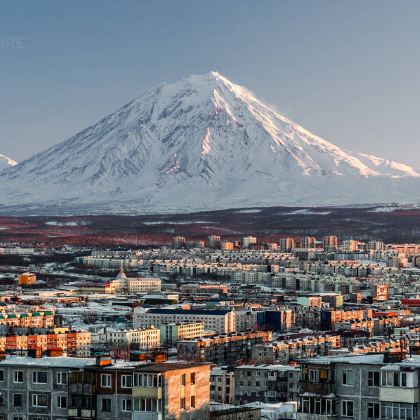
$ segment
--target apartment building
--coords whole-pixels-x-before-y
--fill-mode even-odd
[[[271,341],[273,333],[264,331],[250,331],[252,332],[234,333],[227,335],[204,337],[196,339],[179,341],[177,348],[178,359],[182,360],[203,361],[219,364],[234,364],[240,361],[247,361],[251,359],[251,350],[253,345],[266,342]]]
[[[301,378],[299,390],[299,407],[298,420],[338,418],[339,419],[368,419],[380,418],[380,372],[385,363],[384,354],[366,354],[368,355],[325,357],[303,360],[301,364]]]
[[[234,404],[235,394],[235,381],[234,368],[229,367],[225,366],[221,366],[212,368],[210,376],[210,395],[211,401],[220,403],[225,404]]]
[[[235,321],[236,321],[234,312],[230,310],[226,310],[176,309],[170,309],[160,308],[145,310],[142,308],[135,308],[133,316],[133,326],[136,328],[142,328],[154,325],[158,325],[170,323],[183,323],[200,322],[204,323],[205,329],[208,330],[214,331],[220,334],[234,332],[236,329]]]
[[[244,404],[256,401],[271,403],[275,403],[287,401],[295,398],[298,392],[299,374],[299,368],[282,365],[241,365],[236,367],[234,371],[235,381],[235,404]]]
[[[44,419],[55,420],[67,418],[69,402],[68,383],[70,374],[95,364],[95,359],[87,359],[63,357],[51,358],[10,357],[0,361],[0,386],[1,392],[0,419],[6,420],[11,419]]]
[[[334,334],[303,336],[297,335],[288,339],[276,340],[278,341],[254,345],[252,349],[252,359],[257,363],[275,363],[288,364],[290,361],[302,358],[326,355],[331,350],[341,348],[341,336]]]
[[[0,336],[0,353],[4,353],[10,351],[16,351],[39,350],[44,352],[48,350],[54,350],[58,349],[65,351],[74,356],[83,357],[89,357],[91,348],[91,333],[87,331],[68,331],[64,329],[55,329],[42,334],[27,333],[23,334],[9,334],[4,336]]]
[[[152,277],[148,278],[136,277],[128,278],[122,269],[120,271],[116,279],[110,282],[106,286],[106,292],[111,293],[121,293],[125,292],[132,293],[137,293],[160,292],[161,290],[161,279]]]
[[[187,322],[178,324],[174,323],[164,324],[160,325],[160,336],[161,344],[170,346],[175,345],[180,341],[185,340],[197,338],[203,336],[204,332],[204,322]]]
[[[160,346],[161,342],[161,332],[159,328],[149,327],[151,328],[141,328],[125,330],[106,329],[106,340],[110,345],[115,346],[132,346],[138,349],[150,349],[155,348]]]
[[[136,368],[134,373],[132,394],[133,398],[133,420],[144,420],[187,419],[196,420],[208,417],[208,405],[210,401],[210,365],[199,363],[181,363],[155,363]]]
[[[210,399],[210,365],[201,363],[179,363],[119,362],[113,363],[110,357],[102,356],[95,359],[91,358],[86,359],[67,357],[44,358],[10,357],[0,361],[0,418],[4,420],[19,419],[32,420],[95,419],[100,418],[104,420],[119,419],[153,420],[206,418]]]
[[[54,310],[50,310],[46,311],[22,312],[12,312],[0,311],[0,328],[4,329],[7,328],[17,328],[21,327],[28,328],[50,328],[55,326],[54,319]]]

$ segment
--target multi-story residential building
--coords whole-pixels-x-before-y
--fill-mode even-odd
[[[179,341],[177,349],[178,357],[181,360],[203,361],[212,362],[218,364],[233,364],[239,361],[248,361],[251,357],[251,350],[253,345],[270,341],[273,333],[264,331],[255,331],[253,332],[234,333],[226,335],[207,337],[203,337],[198,339]]]
[[[256,401],[271,403],[287,401],[297,395],[299,379],[299,369],[291,366],[277,365],[241,365],[236,367],[234,372],[235,378],[235,404],[243,404]]]
[[[341,339],[340,335],[333,334],[300,336],[296,334],[297,336],[262,344],[257,344],[252,347],[252,359],[257,363],[266,363],[275,364],[273,363],[287,364],[293,360],[297,360],[301,358],[327,355],[329,351],[341,348]]]
[[[267,329],[274,331],[290,331],[295,325],[295,312],[291,309],[282,308],[277,310],[268,310],[262,311],[257,313],[257,323],[260,328]]]
[[[64,419],[68,417],[69,398],[68,389],[69,378],[72,372],[77,372],[95,364],[95,359],[85,359],[64,357],[50,358],[10,357],[0,361],[0,386],[1,392],[0,419],[48,419],[53,420]]]
[[[174,249],[178,249],[185,248],[186,244],[186,238],[182,236],[176,236],[174,237],[173,238],[173,247]]]
[[[236,324],[236,331],[240,332],[244,331],[248,331],[255,330],[255,329],[257,325],[257,312],[255,311],[243,310],[236,310],[235,312]]]
[[[207,239],[207,246],[210,248],[215,249],[220,247],[221,239],[221,237],[216,235],[209,235]]]
[[[255,245],[257,242],[257,238],[252,236],[242,237],[242,247],[244,248],[248,248],[252,245]]]
[[[368,418],[397,419],[418,419],[420,415],[420,402],[419,387],[420,383],[419,379],[420,375],[420,356],[415,356],[398,363],[387,364],[380,369],[381,381],[379,391],[379,402],[372,403],[368,409]],[[380,382],[377,377],[376,383]]]
[[[16,328],[20,327],[29,328],[51,328],[55,326],[54,317],[54,310],[49,310],[45,311],[23,312],[12,312],[0,311],[0,326],[7,328]]]
[[[0,336],[0,353],[4,353],[10,351],[21,351],[34,350],[38,349],[43,352],[50,350],[55,350],[59,349],[65,351],[74,356],[83,357],[89,357],[91,349],[91,333],[87,331],[69,331],[65,329],[61,329],[57,328],[40,334],[31,333],[27,333],[19,335],[10,333],[5,336]]]
[[[235,319],[235,313],[230,310],[205,310],[193,309],[189,310],[183,309],[168,309],[162,308],[145,310],[142,308],[134,308],[133,323],[135,328],[142,328],[154,325],[159,325],[167,323],[203,322],[206,330],[211,330],[220,334],[233,332],[236,330]]]
[[[211,370],[210,381],[210,395],[211,401],[218,402],[224,404],[234,404],[235,392],[234,368],[232,368],[225,366],[221,366],[219,367],[215,367]]]
[[[106,340],[108,344],[115,346],[132,346],[138,349],[152,349],[160,346],[161,342],[160,339],[161,333],[159,328],[154,328],[151,327],[147,328],[140,328],[127,330],[123,330],[107,329],[106,334]]]
[[[197,338],[203,336],[204,332],[204,322],[187,322],[178,324],[174,323],[164,324],[160,325],[160,336],[161,344],[170,346],[175,345],[180,341],[185,340]]]
[[[136,364],[125,364],[119,363],[113,364],[110,358],[106,357],[99,357],[94,366],[89,366],[78,372],[72,372],[69,379],[69,402],[68,419],[98,418],[106,420],[117,419],[131,419],[133,415],[133,400],[132,396],[133,378],[133,374]]]
[[[294,238],[281,238],[279,241],[279,247],[281,252],[289,252],[296,247],[296,243]]]
[[[324,236],[323,239],[323,245],[324,251],[329,252],[333,252],[337,250],[338,248],[338,237],[333,235],[328,235],[330,236]]]
[[[122,269],[120,271],[116,279],[110,282],[106,286],[106,292],[111,293],[121,293],[125,292],[132,293],[137,293],[160,292],[161,290],[161,279],[152,277],[148,278],[136,277],[128,278]]]
[[[210,401],[210,365],[199,363],[181,363],[158,363],[146,365],[136,368],[134,373],[132,394],[133,398],[133,420],[161,420],[172,419],[176,420],[185,419],[197,420],[208,417],[208,405]]]
[[[40,419],[52,420],[73,419],[117,419],[160,420],[173,419],[178,420],[186,418],[193,420],[208,417],[208,406],[210,399],[210,365],[201,363],[184,363],[112,362],[111,358],[102,356],[95,359],[79,359],[68,357],[44,358],[12,357],[0,361],[0,381],[1,391],[0,418],[5,420],[20,418],[31,420]]]
[[[367,355],[326,357],[303,360],[301,364],[301,377],[299,393],[299,407],[298,420],[317,419],[327,419],[332,417],[340,419],[367,419],[381,418],[379,412],[380,371],[384,363],[384,354],[371,354]]]

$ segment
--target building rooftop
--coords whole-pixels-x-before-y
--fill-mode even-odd
[[[340,363],[363,364],[384,364],[384,354],[361,354],[359,355],[355,355],[325,356],[312,358],[302,359],[303,363],[316,364],[323,364],[328,365],[332,363]]]
[[[205,366],[209,366],[210,368],[211,363],[183,362],[167,362],[165,363],[152,363],[141,367],[141,372],[164,372],[174,370],[182,369],[186,369]]]
[[[0,361],[0,366],[27,366],[42,367],[73,368],[78,369],[97,364],[96,363],[96,358],[85,358],[63,357],[48,357],[36,358],[28,357],[12,356]]]

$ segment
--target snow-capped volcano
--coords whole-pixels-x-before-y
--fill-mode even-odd
[[[268,107],[246,89],[234,84],[216,71],[201,75],[193,75],[176,83],[160,85],[67,140],[3,172],[0,176],[0,203],[5,211],[11,206],[24,204],[33,212],[51,211],[57,213],[73,212],[90,213],[120,212],[139,213],[189,211],[256,206],[285,205],[336,205],[370,203],[405,202],[420,199],[420,172],[408,166],[372,156],[348,152],[316,136]]]
[[[4,155],[0,154],[0,172],[3,170],[12,166],[14,166],[18,163],[17,162],[10,158]]]

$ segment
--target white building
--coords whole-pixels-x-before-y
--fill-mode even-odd
[[[160,346],[160,328],[149,327],[151,328],[139,328],[127,330],[120,330],[108,329],[106,332],[106,337],[107,343],[114,345],[127,346],[133,344],[137,344],[139,349],[146,349],[155,348]]]
[[[184,323],[178,324],[174,323],[164,324],[160,325],[161,341],[162,344],[175,345],[179,340],[184,340],[197,338],[203,336],[204,332],[204,322],[192,322],[190,323]]]
[[[234,312],[229,310],[193,310],[156,308],[145,311],[144,308],[139,307],[134,309],[133,320],[133,324],[135,328],[147,327],[151,325],[159,325],[169,323],[183,323],[202,322],[206,330],[210,330],[215,331],[220,334],[228,333],[236,331],[236,317]]]

